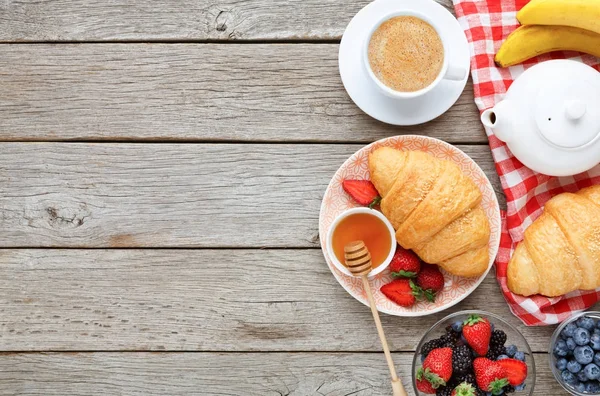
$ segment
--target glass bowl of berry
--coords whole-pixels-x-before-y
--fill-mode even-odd
[[[471,310],[457,312],[445,317],[426,332],[416,349],[412,367],[413,385],[416,395],[461,396],[513,395],[521,396],[532,395],[535,383],[535,365],[530,347],[521,333],[514,327],[495,314],[482,311]]]
[[[574,395],[600,395],[600,312],[589,311],[580,313],[565,321],[555,330],[551,338],[549,355],[551,368],[556,380],[562,385],[565,390]]]

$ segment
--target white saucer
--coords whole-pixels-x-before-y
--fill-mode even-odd
[[[426,15],[439,24],[443,36],[448,40],[451,51],[448,55],[450,64],[470,70],[470,57],[468,43],[462,28],[452,14],[442,6],[431,0],[376,0],[359,11],[348,25],[342,38],[339,51],[339,66],[341,78],[345,88],[351,98],[360,109],[377,120],[394,125],[412,125],[424,123],[438,117],[446,111],[457,101],[464,89],[468,78],[468,73],[463,81],[442,80],[434,89],[422,96],[414,99],[395,99],[384,95],[368,76],[363,62],[361,49],[373,24],[386,14],[398,10],[413,10]]]

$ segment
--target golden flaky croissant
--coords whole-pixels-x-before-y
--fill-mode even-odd
[[[559,296],[578,289],[590,290],[600,287],[600,185],[583,189],[576,193],[561,193],[545,203],[543,214],[526,229],[523,241],[519,243],[508,265],[507,274],[508,287],[514,293],[526,296],[540,294],[550,297]]]
[[[395,228],[398,244],[407,249],[411,249],[425,262],[438,265],[453,274],[468,277],[479,276],[487,270],[489,262],[488,244],[490,235],[489,221],[480,205],[482,197],[481,193],[473,181],[462,173],[458,166],[449,161],[439,159],[420,151],[401,151],[386,147],[373,151],[369,157],[369,166],[372,182],[382,197],[381,210]]]

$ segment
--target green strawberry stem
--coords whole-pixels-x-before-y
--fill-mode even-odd
[[[446,381],[438,375],[432,372],[431,372],[429,368],[423,369],[421,366],[417,372],[417,379],[420,381],[424,379],[428,381],[431,385],[433,389],[437,389],[441,386],[446,386]]]
[[[399,278],[412,278],[416,277],[417,273],[409,271],[401,270],[400,271],[391,273],[392,277]]]
[[[455,396],[475,396],[475,389],[470,383],[464,382],[460,384],[454,389],[456,393]]]
[[[505,386],[509,385],[509,383],[508,379],[504,378],[500,379],[496,378],[495,380],[490,383],[487,390],[493,394],[499,394]]]
[[[373,201],[367,206],[371,209],[379,205],[382,199],[380,196],[378,196],[373,199]]]
[[[421,288],[421,287],[417,285],[411,280],[409,282],[413,294],[417,300],[421,300],[426,299],[430,302],[435,302],[436,293],[433,290],[429,289],[425,290]]]
[[[471,326],[477,323],[482,322],[485,320],[476,314],[472,314],[464,321],[463,325],[467,325]]]

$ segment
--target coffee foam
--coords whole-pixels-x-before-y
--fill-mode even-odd
[[[382,23],[373,34],[369,43],[368,50],[369,63],[376,77],[385,85],[397,91],[406,92],[414,92],[429,86],[438,76],[442,68],[444,57],[444,49],[441,39],[435,29],[428,22],[413,16],[396,16]]]

